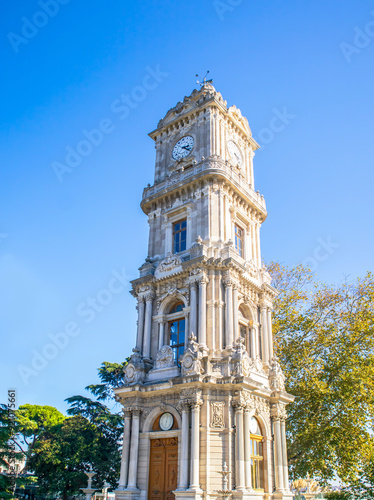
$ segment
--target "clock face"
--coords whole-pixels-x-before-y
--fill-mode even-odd
[[[252,417],[250,421],[250,426],[249,424],[250,432],[251,434],[255,434],[259,435],[261,434],[260,431],[257,419],[254,417]]]
[[[179,160],[188,156],[191,152],[194,146],[194,140],[192,136],[186,136],[182,138],[175,144],[175,145],[172,152],[172,156],[174,160]]]
[[[240,150],[236,143],[234,141],[230,140],[227,144],[228,151],[231,158],[234,162],[240,166],[242,163],[242,155]]]
[[[165,431],[169,430],[172,428],[174,421],[173,415],[172,414],[167,412],[167,413],[162,414],[159,421],[160,428]]]

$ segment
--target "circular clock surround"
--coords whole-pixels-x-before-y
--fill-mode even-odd
[[[159,425],[161,429],[161,430],[165,431],[170,430],[173,426],[174,422],[174,418],[172,414],[168,412],[162,414],[159,421]]]
[[[261,433],[257,419],[253,416],[252,415],[249,426],[250,432],[250,433],[256,435],[260,435]]]
[[[191,135],[187,135],[178,140],[176,144],[175,144],[172,152],[172,156],[174,160],[179,160],[188,156],[191,152],[194,146],[194,139]]]
[[[227,144],[228,151],[231,158],[234,162],[240,166],[241,165],[243,160],[242,158],[242,154],[238,146],[233,140],[229,140]]]

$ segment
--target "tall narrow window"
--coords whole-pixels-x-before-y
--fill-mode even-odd
[[[174,359],[177,365],[179,364],[179,360],[182,355],[184,351],[185,343],[185,317],[181,318],[177,318],[172,321],[168,321],[169,335],[169,345],[173,348]],[[183,310],[183,303],[180,302],[174,305],[169,312],[169,314],[172,314],[184,311]]]
[[[250,428],[251,436],[250,434],[251,449],[250,447],[251,457],[251,465],[252,485],[253,489],[258,490],[262,490],[264,487],[264,474],[263,472],[264,468],[263,445],[263,439],[262,435],[257,419],[254,417],[251,418]]]
[[[235,225],[235,248],[238,252],[240,257],[243,257],[244,254],[243,249],[243,231],[239,226]]]
[[[187,221],[188,220],[184,219],[173,224],[173,254],[186,250],[186,243],[187,225]]]
[[[238,312],[239,329],[240,335],[244,340],[246,349],[250,357],[252,357],[252,350],[251,327],[250,329],[251,323],[248,317],[248,312],[240,305]]]

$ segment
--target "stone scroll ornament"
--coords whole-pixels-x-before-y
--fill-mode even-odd
[[[124,367],[124,378],[125,384],[129,385],[143,382],[145,377],[145,367],[141,357],[139,349],[133,348],[133,353],[128,364]]]
[[[278,361],[276,357],[273,357],[271,361],[269,377],[270,389],[273,391],[284,391],[285,389],[285,377]]]
[[[199,344],[196,342],[196,338],[192,333],[188,338],[188,345],[180,360],[181,368],[181,372],[182,376],[191,376],[200,375],[204,373],[202,365],[202,355]]]

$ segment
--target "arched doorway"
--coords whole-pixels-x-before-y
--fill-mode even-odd
[[[158,416],[153,425],[152,430],[158,433],[156,438],[150,440],[149,477],[148,500],[175,500],[175,496],[172,492],[177,488],[178,474],[178,437],[167,437],[166,431],[179,429],[175,418],[170,412],[165,412]],[[165,437],[161,436],[159,431],[165,431]]]

